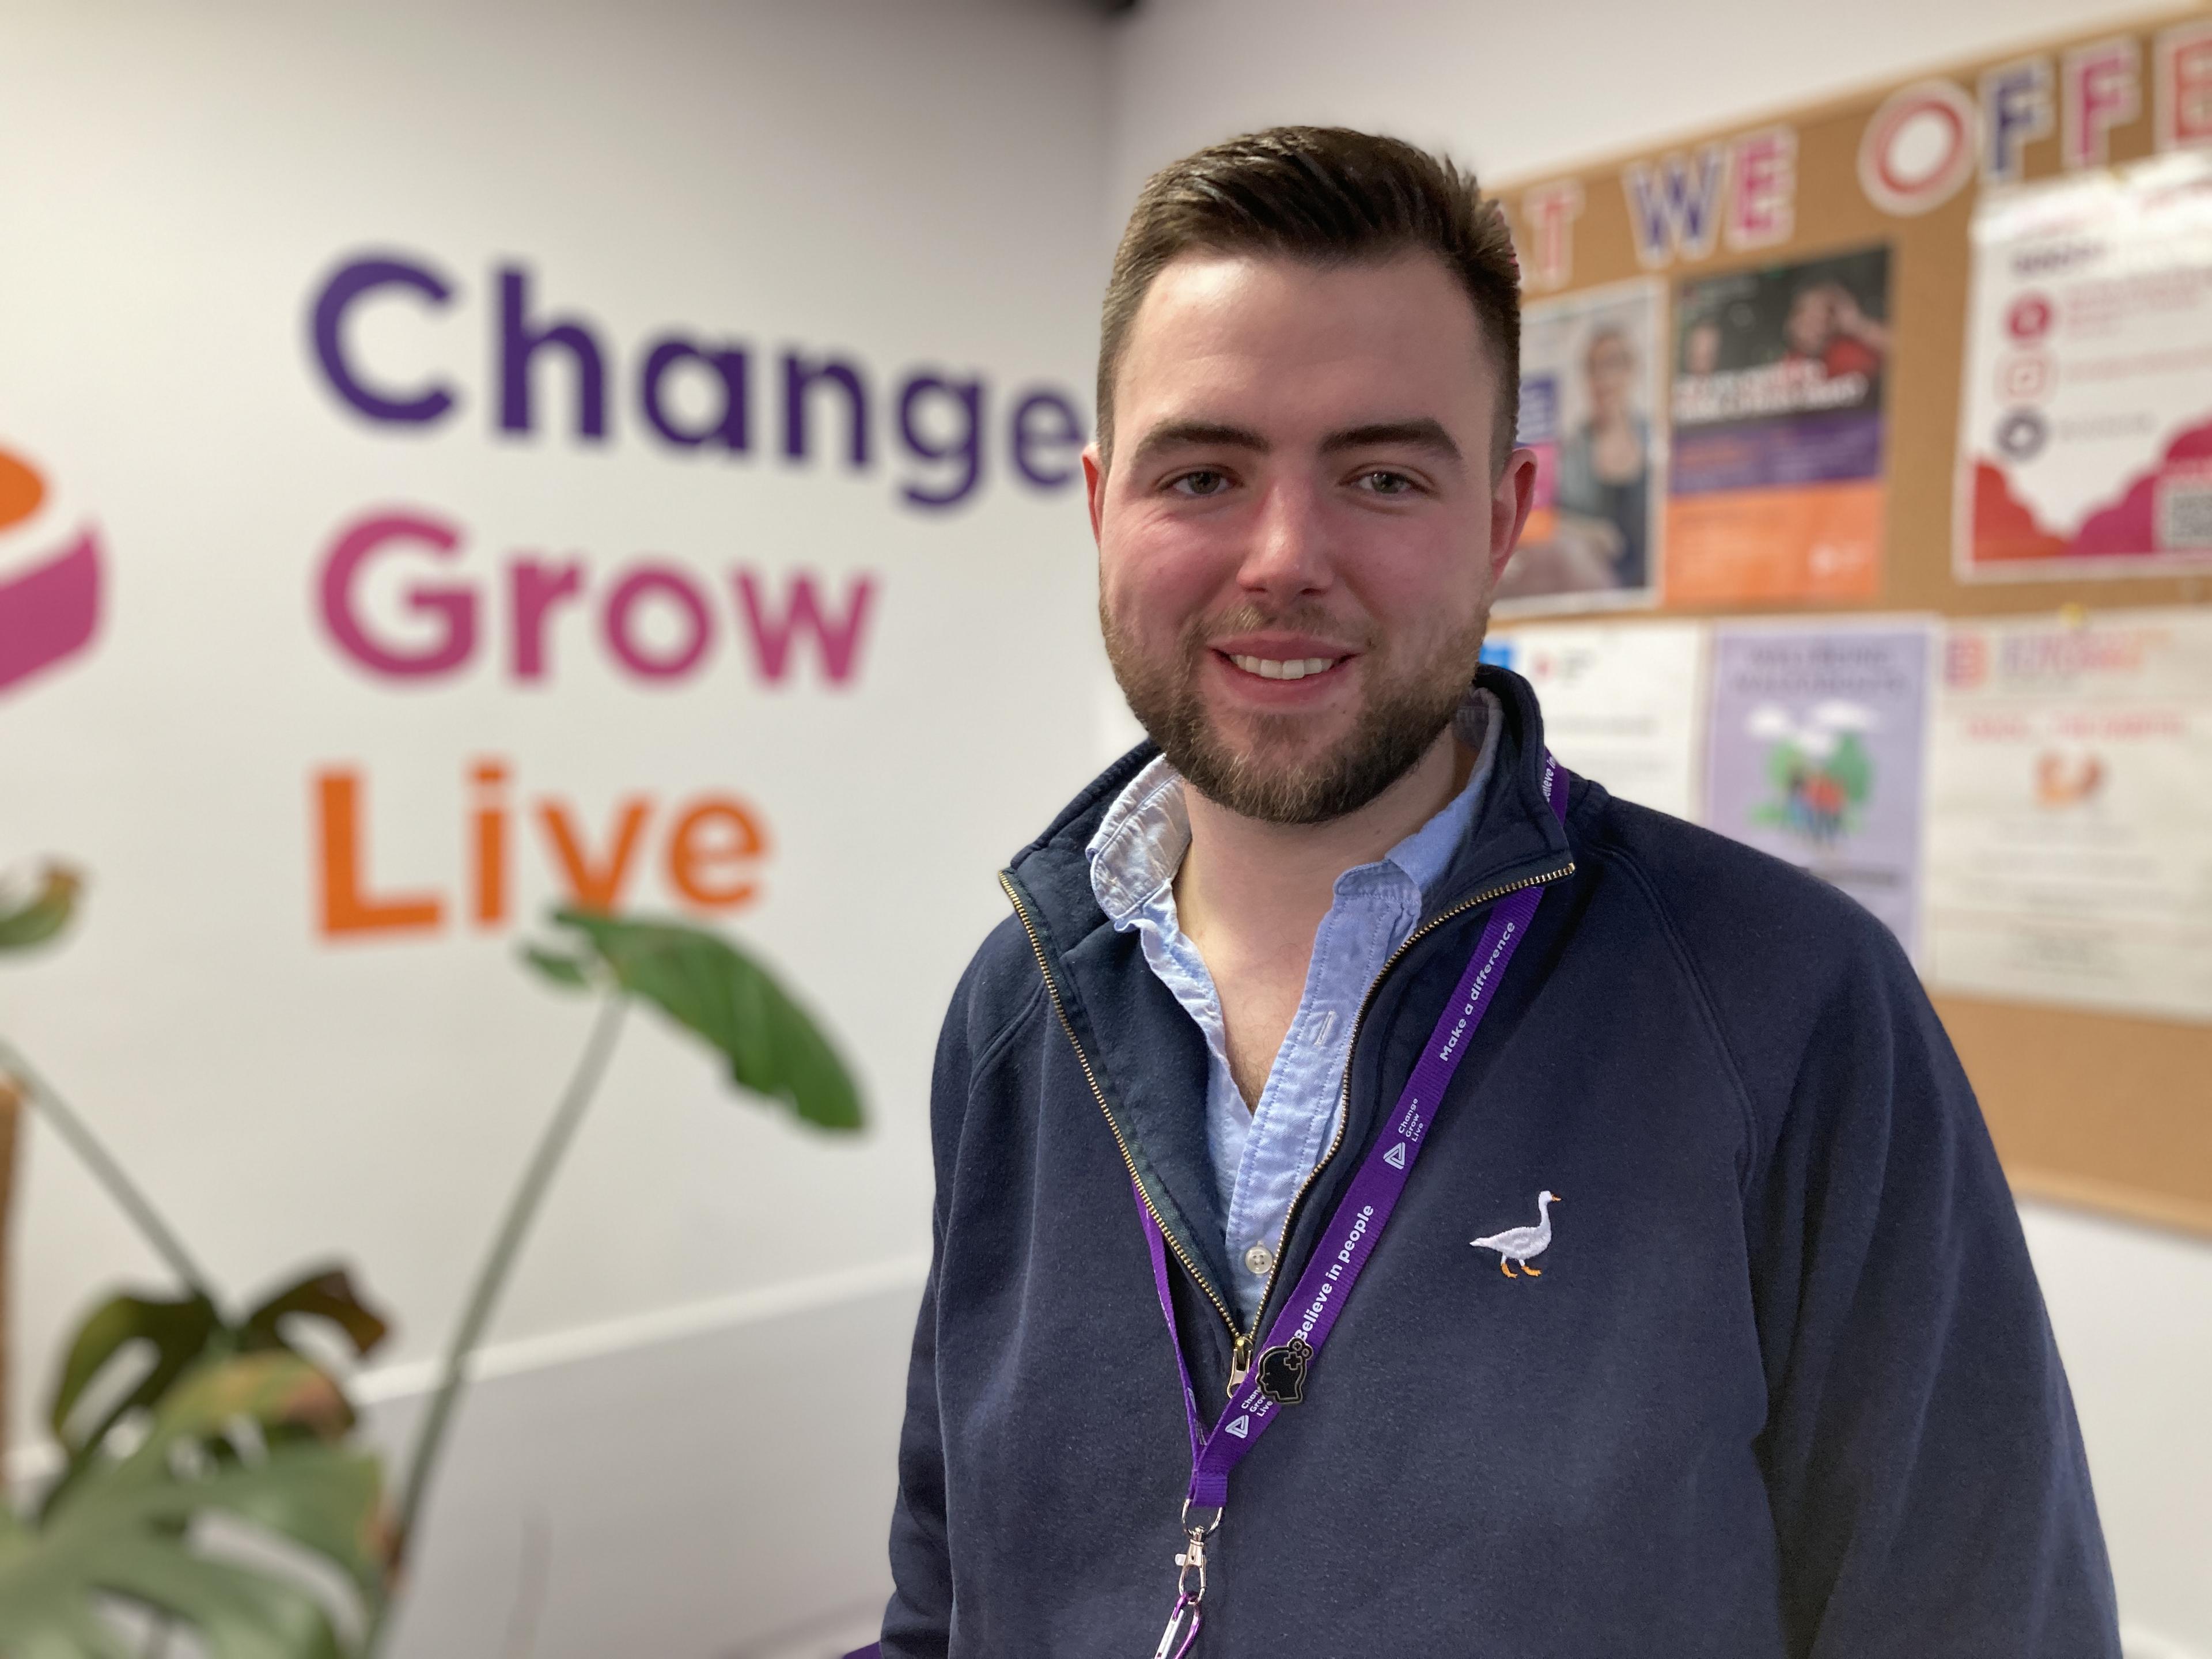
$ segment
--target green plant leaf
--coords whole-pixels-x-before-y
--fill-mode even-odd
[[[72,1457],[96,1446],[115,1423],[131,1411],[153,1406],[218,1339],[227,1336],[216,1309],[203,1297],[190,1297],[169,1300],[118,1295],[95,1309],[79,1328],[64,1363],[48,1413],[49,1425]],[[70,1420],[85,1393],[110,1364],[140,1341],[151,1346],[154,1362],[137,1384],[93,1424],[72,1430]]]
[[[525,945],[521,952],[524,960],[547,980],[564,988],[589,989],[590,981],[586,966],[584,963],[535,945]]]
[[[380,1531],[380,1477],[375,1459],[336,1444],[278,1437],[282,1430],[330,1434],[338,1421],[337,1385],[307,1361],[286,1352],[268,1352],[216,1360],[195,1368],[163,1401],[145,1442],[126,1459],[103,1457],[36,1528],[0,1528],[0,1651],[21,1659],[110,1659],[126,1651],[97,1609],[104,1600],[118,1596],[191,1628],[215,1659],[339,1659],[344,1650],[316,1592],[292,1576],[211,1557],[194,1546],[194,1521],[219,1513],[307,1550],[335,1565],[367,1596],[384,1571]],[[183,1455],[189,1447],[222,1437],[230,1455],[221,1461]]]
[[[313,1316],[336,1326],[348,1340],[357,1357],[367,1358],[389,1334],[389,1322],[362,1297],[343,1267],[319,1268],[270,1297],[246,1316],[238,1332],[239,1348],[248,1352],[278,1347],[293,1351],[283,1334],[280,1322],[291,1316]]]
[[[49,865],[42,873],[40,888],[26,902],[0,909],[0,952],[25,949],[46,942],[61,932],[72,916],[83,884],[81,876],[64,866]]]
[[[751,1092],[785,1103],[801,1120],[824,1130],[854,1131],[865,1122],[860,1095],[830,1040],[768,971],[709,931],[678,922],[623,920],[574,908],[562,908],[553,919],[582,936],[625,991],[656,1006],[724,1055],[733,1081]]]

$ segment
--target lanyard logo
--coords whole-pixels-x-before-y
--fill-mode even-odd
[[[1548,1206],[1562,1201],[1557,1194],[1545,1189],[1537,1195],[1538,1223],[1533,1226],[1519,1227],[1470,1241],[1474,1248],[1492,1249],[1498,1252],[1500,1270],[1507,1278],[1516,1278],[1512,1264],[1519,1263],[1522,1273],[1530,1278],[1541,1276],[1541,1270],[1528,1265],[1532,1258],[1547,1251],[1553,1239],[1553,1226]]]

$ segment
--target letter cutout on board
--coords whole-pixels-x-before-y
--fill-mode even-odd
[[[1732,248],[1750,249],[1787,241],[1793,234],[1796,173],[1797,137],[1793,128],[1779,125],[1741,136],[1732,142],[1729,173],[1731,181],[1726,239]]]
[[[1650,164],[1634,161],[1623,169],[1622,179],[1639,260],[1648,267],[1663,267],[1678,258],[1700,259],[1711,252],[1721,228],[1729,151],[1718,142],[1700,145],[1692,161],[1676,152],[1662,155],[1655,170]]]
[[[1972,96],[1951,81],[1937,78],[1912,83],[1893,93],[1874,112],[1863,132],[1856,163],[1861,185],[1869,199],[1885,212],[1899,217],[1927,213],[1953,197],[1974,174],[1979,141],[1979,115]]]
[[[1987,70],[1980,82],[1984,127],[1982,177],[1989,184],[2014,183],[2024,176],[2027,145],[2049,136],[2053,130],[2052,76],[2049,60],[2037,56]]]
[[[2096,42],[2065,53],[2063,80],[2063,155],[2068,170],[2104,165],[2108,157],[2110,132],[2135,120],[2141,114],[2139,49],[2134,38],[2123,36]]]
[[[1528,244],[1521,255],[1525,283],[1533,289],[1547,291],[1565,286],[1572,277],[1573,225],[1584,208],[1583,189],[1578,180],[1566,179],[1534,187],[1522,197],[1522,217],[1529,231]]]
[[[2212,21],[2178,24],[2161,32],[2156,43],[2156,148],[2161,151],[2212,145]]]

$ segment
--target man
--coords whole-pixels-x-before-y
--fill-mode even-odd
[[[1518,293],[1506,228],[1466,176],[1409,146],[1345,131],[1287,128],[1231,141],[1165,169],[1139,198],[1107,291],[1090,486],[1106,644],[1121,686],[1152,739],[1087,788],[1002,877],[1014,913],[980,950],[955,994],[934,1073],[935,1255],[914,1348],[884,1644],[889,1656],[1433,1655],[2114,1656],[2110,1580],[2069,1401],[2008,1192],[1963,1076],[1905,957],[1870,915],[1803,873],[1553,770],[1527,684],[1477,663],[1490,597],[1528,509],[1534,458],[1514,447]]]
[[[1794,294],[1783,325],[1784,361],[1818,362],[1825,377],[1832,380],[1854,373],[1871,380],[1880,374],[1889,349],[1891,336],[1887,325],[1868,317],[1850,289],[1838,281],[1826,280],[1807,283]]]

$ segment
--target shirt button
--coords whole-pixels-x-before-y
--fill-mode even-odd
[[[1273,1267],[1274,1258],[1272,1252],[1263,1244],[1255,1243],[1248,1249],[1243,1257],[1244,1265],[1254,1275],[1264,1275]]]

